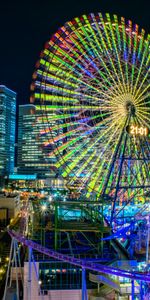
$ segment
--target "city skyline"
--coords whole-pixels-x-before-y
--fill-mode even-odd
[[[144,0],[142,3],[135,1],[122,1],[114,0],[112,6],[112,1],[86,1],[82,0],[73,4],[68,1],[60,1],[50,3],[48,0],[42,5],[38,1],[33,1],[30,4],[27,2],[19,4],[18,1],[6,1],[1,4],[2,13],[1,20],[1,26],[2,30],[1,35],[1,40],[2,46],[0,50],[1,63],[0,76],[0,83],[5,85],[16,92],[18,96],[17,99],[17,104],[25,104],[29,103],[30,91],[30,85],[32,81],[32,75],[35,69],[35,65],[38,60],[40,52],[43,50],[45,42],[66,22],[77,16],[81,16],[83,14],[88,14],[91,12],[98,12],[114,14],[114,13],[121,17],[122,16],[128,19],[132,19],[133,23],[137,23],[140,27],[145,29],[148,33],[150,24],[149,17],[149,6],[148,1]]]
[[[62,300],[126,299],[143,300],[150,299],[150,150],[150,86],[149,61],[150,55],[149,10],[145,0],[141,3],[132,1],[87,0],[74,3],[59,0],[53,3],[49,1],[18,4],[15,0],[12,5],[8,0],[1,5],[2,13],[2,36],[0,86],[0,161],[0,169],[4,169],[0,177],[0,293],[4,300],[12,299],[23,300],[41,299]],[[15,126],[18,131],[18,143],[15,144]],[[15,149],[17,164],[13,173]],[[16,94],[17,99],[18,123],[16,118]]]

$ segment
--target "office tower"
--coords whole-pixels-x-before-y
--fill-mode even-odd
[[[40,106],[35,106],[31,104],[25,105],[19,105],[19,115],[18,138],[18,157],[17,161],[18,171],[19,174],[37,174],[38,178],[42,178],[41,179],[55,176],[54,168],[54,164],[56,160],[55,155],[49,155],[52,150],[53,145],[46,143],[47,139],[46,129],[47,125],[47,119],[53,113],[48,113],[46,117],[41,110]],[[53,137],[49,136],[49,140]],[[45,136],[46,133],[46,138]]]
[[[6,175],[8,175],[14,171],[15,149],[15,137],[16,115],[16,93],[5,86],[4,85],[0,85],[0,177],[2,178]]]

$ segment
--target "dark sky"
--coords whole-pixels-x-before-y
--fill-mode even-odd
[[[75,17],[92,12],[106,12],[113,13],[131,20],[145,29],[149,33],[150,23],[150,0],[144,0],[96,0],[43,0],[39,1],[31,0],[22,0],[18,1],[14,0],[1,0],[0,9],[0,39],[1,43],[0,50],[0,84],[4,84],[18,93],[18,104],[29,103],[30,87],[31,79],[35,64],[39,57],[39,53],[43,49],[45,42],[49,39],[52,34],[56,32],[58,28],[68,21]]]

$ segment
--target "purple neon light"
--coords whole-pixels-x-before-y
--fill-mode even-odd
[[[26,246],[34,249],[41,253],[54,258],[77,266],[86,269],[94,271],[101,272],[107,274],[114,275],[127,278],[134,280],[138,280],[143,281],[150,282],[150,275],[148,275],[148,273],[143,274],[135,272],[132,272],[125,270],[111,267],[100,264],[92,263],[87,261],[74,258],[57,252],[49,249],[32,241],[27,239],[22,235],[12,230],[8,230],[8,232],[10,236]]]

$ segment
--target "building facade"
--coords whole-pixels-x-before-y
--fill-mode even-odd
[[[53,146],[52,143],[48,143],[47,141],[52,138],[47,131],[48,123],[47,117],[48,119],[52,113],[44,116],[42,110],[41,112],[40,106],[36,106],[32,104],[28,104],[26,105],[19,105],[19,115],[18,138],[18,147],[17,164],[18,174],[37,174],[37,178],[44,178],[51,177],[55,176],[55,166],[56,159],[55,155],[50,154],[52,151]]]
[[[14,170],[15,152],[15,139],[16,117],[16,93],[5,86],[4,85],[0,85],[0,178],[2,178],[6,175],[12,174]]]

